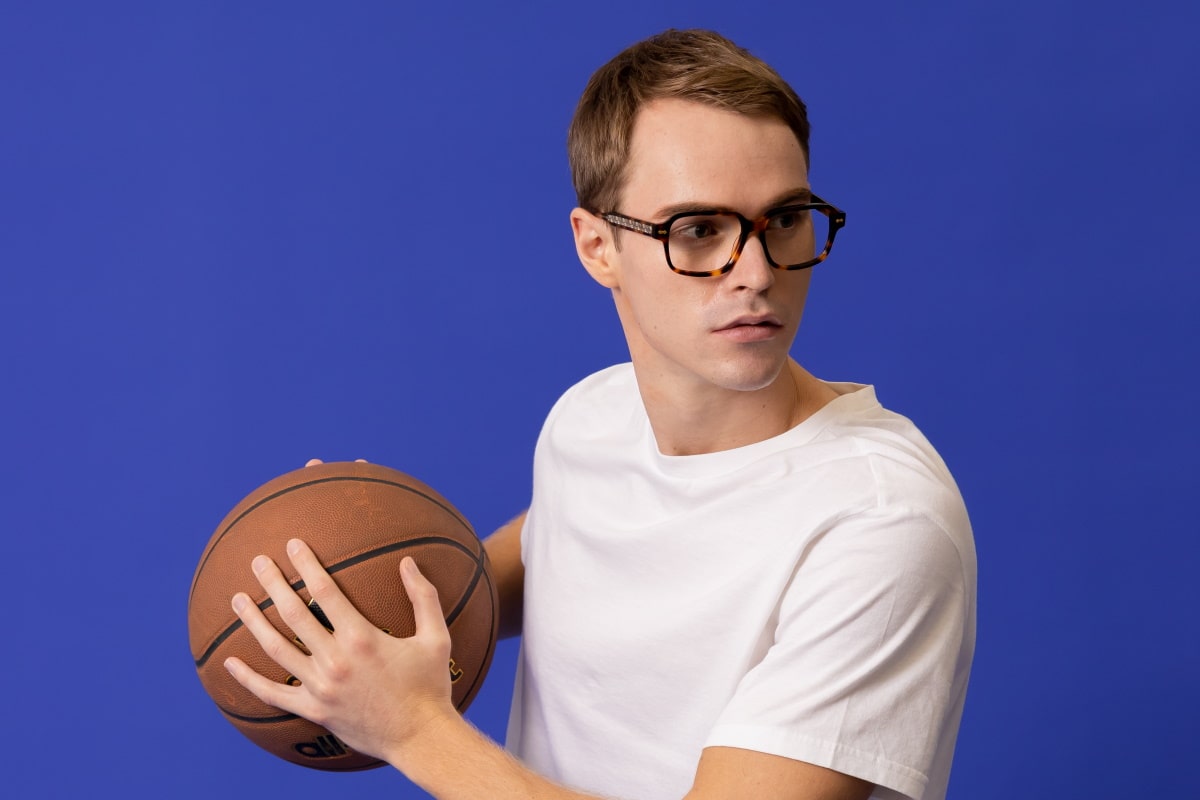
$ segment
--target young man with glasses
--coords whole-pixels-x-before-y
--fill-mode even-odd
[[[419,622],[415,637],[399,641],[374,630],[340,596],[305,545],[293,543],[292,561],[339,633],[335,640],[316,622],[299,633],[312,657],[286,642],[242,594],[234,604],[248,627],[302,686],[276,685],[231,661],[235,676],[265,701],[330,727],[348,746],[388,760],[438,798],[754,798],[764,800],[944,797],[974,645],[975,562],[970,526],[957,487],[938,455],[909,421],[880,407],[870,386],[819,381],[788,356],[806,300],[812,267],[827,257],[846,215],[814,194],[808,179],[808,126],[804,104],[768,66],[714,33],[670,31],[627,49],[593,75],[572,123],[568,145],[580,206],[570,214],[578,255],[591,276],[612,293],[632,362],[603,370],[570,389],[550,412],[537,447],[532,507],[488,540],[507,632],[524,635],[506,753],[470,727],[451,707],[445,666],[450,643],[433,589],[407,559],[401,571]],[[259,579],[282,609],[300,603],[274,564],[260,564]]]

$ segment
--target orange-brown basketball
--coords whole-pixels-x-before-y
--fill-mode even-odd
[[[200,680],[225,717],[252,741],[281,758],[317,769],[343,771],[378,767],[383,762],[350,750],[326,729],[265,704],[240,686],[226,671],[222,662],[233,654],[270,679],[284,683],[292,677],[268,658],[231,609],[232,594],[245,590],[286,637],[294,637],[251,572],[250,563],[256,554],[271,556],[307,603],[310,599],[285,552],[286,541],[294,537],[305,540],[346,595],[367,619],[393,635],[405,637],[414,634],[414,616],[398,572],[401,558],[411,555],[423,574],[436,586],[452,639],[451,674],[453,703],[462,712],[476,695],[490,665],[497,637],[497,598],[485,551],[469,523],[448,501],[424,483],[390,468],[366,463],[328,463],[299,469],[272,480],[245,497],[220,523],[204,551],[192,582],[188,612],[191,650]],[[313,612],[328,626],[319,608]]]

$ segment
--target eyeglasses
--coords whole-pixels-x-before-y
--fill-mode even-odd
[[[686,276],[705,277],[723,275],[733,269],[750,235],[757,234],[769,264],[776,269],[797,270],[811,267],[825,259],[831,251],[836,233],[845,225],[846,213],[813,195],[810,202],[785,206],[771,210],[757,219],[751,220],[734,211],[716,209],[684,212],[672,216],[662,224],[648,222],[612,212],[598,214],[612,225],[646,235],[662,241],[668,266],[675,272]]]

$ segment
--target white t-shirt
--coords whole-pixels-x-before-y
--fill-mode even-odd
[[[940,457],[910,421],[880,407],[870,386],[829,384],[840,396],[795,428],[767,441],[711,454],[668,457],[659,452],[629,363],[596,373],[568,391],[550,412],[535,452],[533,501],[521,536],[526,569],[523,639],[508,736],[508,748],[534,770],[571,787],[623,800],[678,800],[689,790],[703,747],[716,745],[750,749],[822,765],[878,784],[872,798],[944,798],[975,640],[975,556],[971,529],[960,494]]]

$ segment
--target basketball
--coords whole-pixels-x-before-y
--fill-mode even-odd
[[[394,636],[410,637],[415,631],[414,613],[399,576],[400,559],[411,555],[424,576],[435,585],[452,640],[450,669],[453,703],[461,713],[477,694],[491,663],[497,637],[497,597],[484,548],[468,522],[445,498],[423,483],[401,472],[375,464],[340,462],[305,467],[281,476],[256,489],[233,508],[217,527],[202,554],[189,592],[188,615],[190,647],[200,681],[226,719],[254,743],[287,761],[322,770],[347,771],[378,767],[384,762],[350,750],[325,728],[263,703],[233,679],[222,663],[233,655],[277,683],[296,680],[267,656],[230,607],[232,595],[244,590],[285,637],[295,639],[251,571],[250,562],[257,554],[271,556],[306,603],[311,600],[284,550],[290,538],[304,539],[350,601],[373,624]],[[318,606],[309,605],[324,626],[331,627]]]

